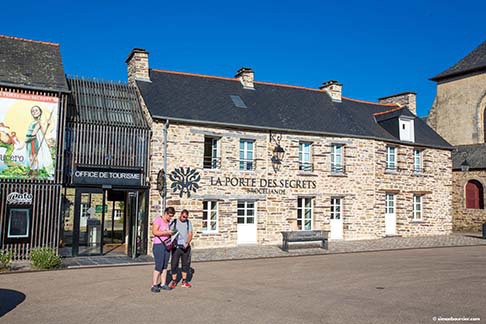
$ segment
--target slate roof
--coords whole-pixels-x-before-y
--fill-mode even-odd
[[[471,169],[486,169],[486,143],[481,143],[483,144],[464,145],[456,147],[457,151],[454,151],[452,155],[453,167],[454,170],[461,170],[461,165],[466,159]]]
[[[150,74],[151,82],[137,81],[137,85],[153,118],[196,123],[262,129],[266,129],[362,138],[369,138],[394,142],[401,142],[377,123],[373,114],[395,109],[397,105],[371,103],[343,97],[341,103],[333,102],[328,94],[321,90],[259,82],[255,82],[255,90],[244,89],[238,79],[215,77],[185,73],[156,70],[151,69]],[[415,118],[415,145],[451,149],[452,147],[419,118]],[[234,103],[230,96],[239,96],[247,108],[239,108]]]
[[[449,78],[463,75],[479,71],[486,70],[486,41],[485,41],[465,57],[454,65],[443,72],[430,79],[430,80],[437,81],[443,80]]]
[[[31,89],[66,92],[68,91],[64,70],[61,58],[60,49],[58,44],[28,40],[19,38],[0,35],[0,85],[7,86],[12,86]]]

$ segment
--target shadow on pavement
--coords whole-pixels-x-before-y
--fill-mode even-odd
[[[14,290],[6,289],[1,289],[0,287],[0,317],[4,316],[6,314],[11,311],[24,301],[26,297],[23,293]]]

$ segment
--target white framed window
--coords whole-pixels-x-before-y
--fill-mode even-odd
[[[87,221],[90,215],[89,215],[88,211],[90,207],[91,206],[87,203],[81,203],[80,206],[80,219],[79,223],[81,228],[85,228],[87,225]]]
[[[331,172],[334,173],[344,173],[343,154],[343,146],[345,145],[339,144],[332,144],[331,147]]]
[[[311,198],[298,198],[297,215],[297,228],[300,230],[312,230],[313,203]]]
[[[114,216],[114,220],[119,220],[123,219],[124,214],[124,210],[120,209],[114,209],[113,212]]]
[[[415,173],[419,173],[423,172],[423,151],[418,149],[414,149],[414,171]]]
[[[207,135],[204,139],[204,148],[203,167],[206,169],[215,169],[220,168],[221,162],[220,152],[219,145],[220,139],[215,137],[207,137]]]
[[[422,209],[423,211],[422,197],[424,196],[420,195],[414,195],[413,198],[413,220],[418,221],[422,220],[423,218],[423,214]]]
[[[254,140],[242,139],[240,139],[240,158],[239,162],[240,164],[239,169],[244,171],[248,171],[253,170],[255,169],[254,156]]]
[[[311,157],[311,153],[312,143],[308,142],[299,142],[299,170],[302,171],[313,171]]]
[[[341,219],[342,217],[342,199],[340,198],[331,198],[331,212],[330,219]]]
[[[205,232],[217,232],[218,230],[218,202],[216,201],[203,201],[203,210],[202,231]]]
[[[395,171],[397,167],[397,162],[396,164],[397,157],[396,159],[397,152],[397,148],[394,146],[387,146],[386,149],[386,169],[389,170]]]
[[[237,204],[237,224],[253,224],[255,223],[256,205],[254,201],[238,201]]]
[[[388,214],[395,214],[395,197],[396,195],[392,193],[386,193],[385,209],[385,213]]]

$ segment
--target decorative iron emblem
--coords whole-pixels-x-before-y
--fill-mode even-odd
[[[190,169],[189,167],[185,169],[183,167],[176,169],[169,174],[169,177],[172,182],[171,187],[172,191],[175,193],[179,192],[179,197],[183,197],[184,193],[186,193],[188,198],[190,197],[191,191],[195,193],[199,188],[198,182],[200,181],[201,177],[199,173],[196,169]]]

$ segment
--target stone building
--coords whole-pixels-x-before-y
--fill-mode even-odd
[[[128,58],[129,84],[136,85],[152,128],[150,178],[150,219],[159,215],[165,206],[174,206],[178,211],[186,207],[191,213],[195,229],[195,247],[233,246],[239,244],[276,244],[281,242],[281,231],[315,229],[330,230],[331,239],[364,239],[397,235],[408,236],[446,234],[451,232],[451,202],[452,178],[451,146],[415,115],[415,93],[408,93],[382,98],[385,103],[364,102],[342,96],[342,85],[335,81],[327,82],[317,89],[255,81],[253,69],[242,68],[231,78],[149,69],[148,53],[142,49],[133,49]]]
[[[456,150],[453,154],[453,178],[454,182],[453,199],[453,221],[455,230],[479,230],[482,223],[486,222],[486,213],[484,209],[486,176],[486,42],[484,42],[466,56],[451,67],[431,79],[437,83],[437,92],[436,97],[427,120],[428,124],[450,143],[456,146]]]
[[[47,246],[66,256],[105,254],[114,251],[134,257],[150,252],[149,223],[167,206],[190,209],[194,225],[196,247],[221,247],[242,244],[277,244],[281,242],[281,231],[317,229],[331,230],[331,239],[364,239],[398,235],[407,236],[446,234],[452,230],[451,202],[452,184],[451,146],[415,115],[415,93],[408,92],[382,98],[376,104],[342,96],[342,84],[330,80],[317,89],[255,81],[253,69],[243,68],[230,78],[149,69],[148,52],[134,48],[127,60],[129,77],[128,84],[65,77],[58,44],[0,36],[0,250],[13,250],[17,259],[26,259],[33,247]]]

